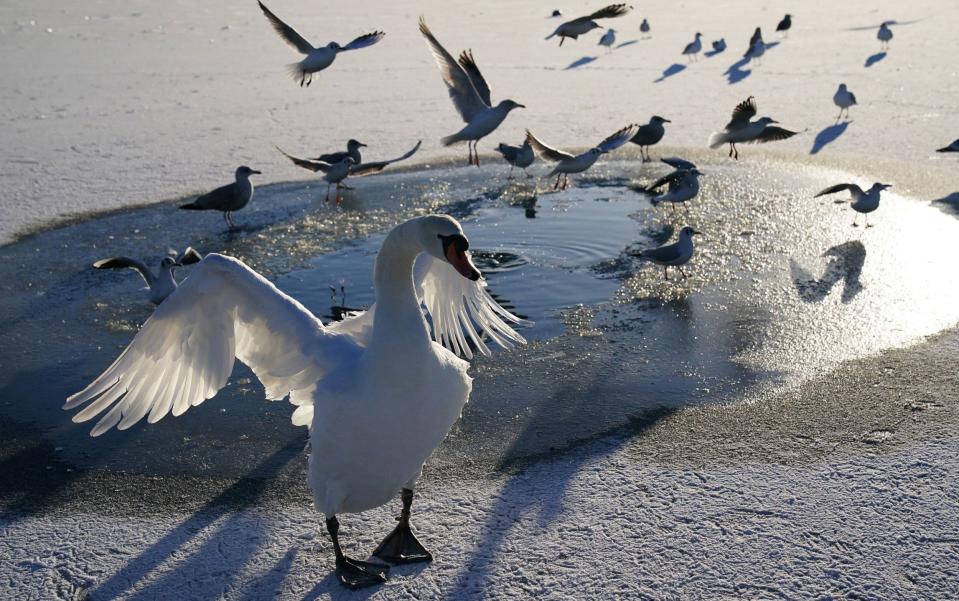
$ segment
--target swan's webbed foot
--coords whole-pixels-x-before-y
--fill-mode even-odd
[[[403,488],[401,494],[403,506],[401,515],[398,519],[398,524],[373,552],[372,555],[391,564],[403,564],[432,561],[432,555],[418,540],[412,531],[409,522],[413,493],[413,489]]]
[[[344,556],[336,560],[336,575],[341,584],[353,590],[384,584],[388,580],[389,566],[376,563],[357,560]]]

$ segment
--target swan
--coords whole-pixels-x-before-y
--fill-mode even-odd
[[[433,559],[409,528],[414,486],[424,463],[460,415],[472,389],[466,360],[476,351],[490,353],[485,338],[505,348],[526,342],[512,327],[522,321],[498,305],[487,292],[468,251],[469,244],[458,221],[445,215],[417,217],[395,227],[386,237],[374,265],[375,303],[368,311],[327,327],[298,302],[237,259],[210,253],[194,269],[192,274],[160,305],[116,361],[83,390],[69,397],[63,407],[68,410],[90,403],[72,418],[77,424],[105,412],[90,434],[97,437],[113,427],[125,430],[146,417],[151,424],[171,413],[176,416],[214,396],[226,384],[236,358],[249,366],[264,386],[268,400],[287,398],[294,405],[293,424],[310,427],[309,481],[316,509],[324,514],[334,549],[336,574],[343,585],[354,589],[386,582],[389,565],[346,557],[338,539],[338,514],[360,512],[386,504],[401,490],[402,509],[398,524],[372,555],[390,565]]]

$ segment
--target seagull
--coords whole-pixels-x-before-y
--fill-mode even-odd
[[[875,211],[879,205],[881,191],[891,187],[891,184],[885,184],[876,182],[867,191],[863,191],[858,185],[846,183],[834,185],[816,194],[815,197],[831,194],[845,190],[850,192],[851,207],[858,213],[864,214],[866,223],[865,227],[871,227],[868,223],[868,213]],[[858,226],[857,220],[858,216],[854,219],[853,226]]]
[[[528,177],[533,177],[525,170],[534,162],[535,156],[532,147],[528,139],[526,139],[521,146],[513,146],[501,143],[496,149],[511,166],[508,179],[512,179],[512,172],[515,167],[521,168]]]
[[[620,147],[629,141],[637,133],[638,125],[632,124],[619,130],[605,139],[596,146],[587,151],[575,156],[569,153],[549,146],[537,139],[530,131],[526,130],[527,140],[540,156],[545,160],[558,163],[546,177],[557,176],[554,190],[559,188],[561,179],[563,180],[562,189],[567,189],[569,182],[568,174],[584,172],[589,169],[598,159],[602,155],[610,152]]]
[[[668,157],[659,159],[664,163],[672,167],[677,170],[682,170],[695,169],[697,168],[695,164],[687,160],[676,157]]]
[[[890,28],[887,26],[893,23],[888,21],[882,23],[879,28],[877,34],[877,39],[879,39],[881,43],[881,49],[885,50],[889,48],[889,43],[893,37],[893,34]]]
[[[179,209],[192,210],[218,210],[224,212],[224,218],[230,230],[234,229],[235,225],[230,214],[245,207],[253,197],[254,188],[249,176],[262,173],[247,166],[240,166],[235,170],[235,182],[220,187],[204,195],[198,197],[193,202],[181,205]]]
[[[937,149],[937,152],[959,152],[959,138],[947,146],[943,147],[944,148]]]
[[[664,279],[669,280],[668,273],[668,266],[677,266],[684,280],[687,276],[682,268],[692,257],[694,253],[693,236],[702,234],[689,226],[685,226],[680,231],[677,242],[650,249],[643,250],[635,255],[639,257],[664,267]]]
[[[837,92],[834,94],[833,101],[836,106],[841,108],[836,120],[838,122],[845,110],[847,118],[848,119],[849,112],[849,107],[857,104],[856,96],[853,93],[848,91],[845,83],[840,83]]]
[[[749,96],[746,100],[736,106],[732,114],[732,118],[726,126],[725,131],[713,133],[709,140],[709,147],[714,149],[726,143],[730,145],[729,156],[738,160],[737,143],[764,143],[786,139],[793,136],[797,133],[780,127],[774,127],[770,125],[778,122],[768,117],[763,117],[754,121],[750,121],[757,113],[757,106],[753,96]]]
[[[208,254],[192,273],[152,314],[118,358],[85,389],[68,397],[63,409],[83,408],[71,418],[77,423],[99,418],[90,435],[98,436],[115,427],[124,431],[144,419],[153,424],[171,413],[177,416],[215,396],[227,384],[237,358],[248,366],[264,386],[266,399],[287,399],[296,407],[291,416],[294,425],[309,427],[308,480],[315,508],[322,515],[333,546],[337,580],[353,589],[385,583],[390,565],[355,560],[344,554],[339,537],[339,516],[381,507],[400,493],[402,508],[397,525],[372,554],[391,565],[428,561],[433,557],[416,537],[409,523],[415,485],[425,462],[459,418],[472,390],[468,359],[476,352],[488,355],[490,341],[507,348],[526,342],[512,327],[522,321],[498,305],[488,292],[468,252],[469,242],[459,222],[446,215],[428,215],[408,220],[389,231],[374,262],[375,305],[359,315],[328,325],[239,260],[219,254]]]
[[[643,191],[650,196],[650,202],[654,207],[663,202],[670,202],[674,212],[676,203],[685,203],[698,195],[700,188],[698,177],[704,174],[694,167],[690,169],[678,169],[660,178],[647,187]],[[667,185],[667,191],[657,195],[656,190]],[[688,205],[684,205],[688,209]]]
[[[562,12],[558,9],[554,9],[551,14],[551,17],[560,17],[562,16]]]
[[[686,45],[682,53],[683,55],[687,55],[690,60],[694,60],[702,48],[702,44],[700,38],[702,37],[702,33],[696,32],[694,41]]]
[[[782,20],[778,24],[776,28],[777,33],[781,31],[784,37],[788,37],[788,32],[790,29],[792,24],[791,21],[791,14],[786,14]]]
[[[326,200],[329,201],[330,187],[335,184],[338,191],[342,188],[351,189],[341,183],[349,177],[359,177],[378,173],[391,164],[406,160],[415,154],[420,147],[422,141],[418,141],[416,145],[410,150],[398,157],[390,160],[364,163],[357,163],[350,155],[344,156],[334,163],[313,159],[302,158],[291,155],[276,146],[277,150],[299,167],[315,172],[323,172],[323,180],[327,182]],[[339,193],[336,198],[339,200]]]
[[[727,46],[724,38],[720,38],[720,39],[712,42],[712,46],[714,53],[719,53],[725,51]]]
[[[651,37],[650,32],[651,28],[646,18],[645,17],[640,25],[640,31],[645,39]]]
[[[747,51],[743,56],[743,58],[747,58],[751,61],[758,61],[764,54],[766,46],[764,42],[760,39],[755,42]]]
[[[301,87],[311,85],[313,74],[322,71],[331,65],[339,52],[354,50],[371,46],[380,41],[386,34],[381,31],[375,31],[358,37],[345,46],[341,46],[336,42],[331,42],[325,47],[316,48],[304,38],[270,11],[263,3],[258,0],[259,6],[277,33],[291,46],[306,57],[301,62],[289,64],[289,71],[294,80],[298,79]]]
[[[339,162],[344,158],[348,156],[352,158],[355,164],[362,164],[362,156],[359,149],[362,147],[367,147],[367,145],[351,138],[347,143],[347,150],[338,152],[324,154],[310,159],[316,161],[322,161],[328,163],[335,163]]]
[[[561,24],[555,31],[545,38],[547,41],[555,36],[560,36],[560,41],[559,45],[561,47],[566,38],[577,39],[579,36],[601,27],[595,20],[598,19],[619,17],[624,15],[633,8],[624,4],[614,4],[605,7],[589,15],[578,18]]]
[[[490,88],[475,62],[471,50],[462,51],[457,62],[453,58],[434,36],[421,15],[419,23],[420,31],[427,41],[437,63],[453,104],[463,120],[468,125],[456,133],[441,139],[442,145],[449,146],[465,140],[469,144],[469,163],[478,167],[480,163],[476,143],[494,131],[506,118],[511,111],[525,106],[509,99],[502,101],[493,108],[491,101]]]
[[[165,299],[177,288],[177,282],[174,276],[175,267],[199,263],[203,257],[191,247],[187,247],[180,255],[172,253],[161,260],[158,274],[154,275],[145,264],[137,260],[126,257],[115,257],[103,259],[95,262],[92,266],[97,269],[117,269],[130,268],[137,271],[147,285],[147,294],[149,301],[155,305],[159,305]]]
[[[762,33],[761,31],[761,27],[756,27],[749,41],[748,47],[752,47],[758,41],[763,41]]]
[[[670,123],[672,122],[668,119],[655,115],[651,117],[648,123],[639,127],[635,136],[629,141],[635,144],[639,145],[643,162],[650,162],[648,147],[656,144],[661,141],[665,133],[664,123]],[[646,154],[643,154],[644,147]]]
[[[597,45],[605,46],[607,49],[607,53],[611,52],[611,47],[615,42],[616,36],[614,28],[609,28],[599,41]]]

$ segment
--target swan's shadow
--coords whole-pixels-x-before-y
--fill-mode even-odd
[[[835,124],[828,126],[819,132],[815,138],[809,154],[816,154],[822,150],[825,146],[834,141],[844,133],[852,121],[843,121],[845,122]]]
[[[658,79],[654,80],[654,83],[658,83],[663,81],[668,78],[678,74],[685,70],[687,67],[684,65],[678,63],[674,63],[666,68]]]
[[[829,259],[823,274],[818,280],[812,276],[794,261],[790,258],[790,270],[793,283],[801,300],[810,303],[817,303],[823,301],[838,282],[844,282],[841,298],[842,303],[850,303],[863,289],[860,279],[866,256],[866,249],[860,240],[854,240],[828,248],[822,256]]]
[[[867,57],[864,67],[868,68],[879,62],[884,59],[887,55],[887,51],[881,51]]]
[[[599,57],[595,56],[584,56],[574,61],[563,70],[570,70],[578,68],[586,65],[598,60]]]

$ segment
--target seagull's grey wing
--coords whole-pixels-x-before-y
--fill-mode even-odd
[[[645,188],[646,191],[652,191],[660,187],[668,184],[672,186],[680,181],[684,176],[683,171],[674,171],[660,178]]]
[[[763,143],[787,139],[797,134],[798,132],[791,131],[784,128],[772,126],[767,126],[760,135],[753,139],[748,141],[748,143]]]
[[[280,19],[267,8],[263,3],[258,0],[259,6],[277,33],[290,45],[304,55],[310,54],[314,49],[313,45]]]
[[[674,157],[668,157],[666,158],[661,158],[661,161],[666,164],[669,165],[678,170],[685,170],[692,169],[696,168],[696,165],[689,161],[680,158]]]
[[[385,32],[379,30],[360,36],[339,49],[342,51],[354,50],[371,46],[377,43],[385,36]]]
[[[468,124],[476,114],[489,107],[484,101],[475,88],[469,76],[457,62],[436,39],[426,24],[422,16],[419,23],[420,31],[428,43],[433,54],[454,105],[464,121]]]
[[[141,262],[127,257],[113,257],[94,262],[93,267],[97,269],[113,269],[130,268],[138,272],[148,286],[152,285],[155,279],[147,266]]]
[[[597,19],[619,17],[624,15],[629,12],[632,8],[624,3],[609,5],[591,14],[586,18],[589,20],[593,20]]]
[[[481,98],[488,106],[492,106],[491,93],[489,86],[476,64],[471,50],[466,50],[461,53],[458,61],[468,76],[474,88]]]
[[[739,129],[747,124],[757,113],[757,106],[753,96],[749,96],[746,100],[737,105],[733,111],[731,120],[725,127],[726,131],[733,131]]]
[[[849,95],[851,100],[854,105],[857,104],[857,100],[854,94],[850,92]]]
[[[556,162],[574,158],[572,154],[566,152],[549,146],[539,140],[528,130],[526,130],[527,139],[533,148],[542,158]]]
[[[680,252],[679,245],[676,243],[671,244],[656,248],[644,250],[640,253],[640,256],[658,262],[664,263],[674,261],[680,257]]]
[[[324,173],[328,172],[332,166],[332,164],[323,161],[307,159],[294,156],[287,153],[277,146],[274,145],[276,149],[298,166],[315,172],[320,171]]]
[[[501,143],[496,149],[509,162],[515,162],[521,147],[513,146]]]
[[[191,247],[187,247],[177,258],[177,262],[182,265],[189,265],[198,263],[204,258],[201,254]]]
[[[337,152],[325,154],[308,160],[319,161],[327,163],[332,165],[341,161],[345,158],[349,156],[349,152]]]
[[[936,150],[938,152],[955,152],[959,151],[959,138],[950,144],[944,147]]]
[[[417,152],[421,145],[421,141],[418,141],[416,145],[410,150],[398,157],[393,159],[384,161],[363,163],[352,167],[350,171],[350,175],[355,176],[360,176],[369,175],[380,171],[389,165],[398,162],[408,159]]]
[[[606,138],[595,147],[605,153],[610,152],[622,146],[635,136],[639,126],[635,124],[631,124],[619,130]]]
[[[818,197],[846,190],[856,193],[862,194],[862,190],[858,185],[854,184],[843,183],[831,186],[816,194],[814,197]]]
[[[236,200],[236,183],[234,182],[217,188],[206,194],[200,196],[192,203],[193,208],[210,209],[215,209],[219,210],[223,207],[229,206]]]
[[[644,124],[639,127],[635,135],[629,141],[633,143],[644,146],[650,144],[655,137],[653,129],[649,124]]]

